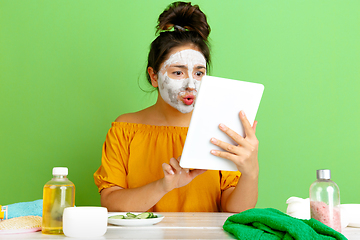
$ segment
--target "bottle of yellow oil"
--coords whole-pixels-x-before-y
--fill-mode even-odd
[[[54,167],[52,172],[54,177],[44,185],[43,192],[43,204],[42,227],[42,233],[47,234],[63,234],[63,226],[62,222],[63,212],[64,208],[69,207],[74,207],[75,203],[75,187],[73,183],[67,178],[68,172],[68,168],[64,167]]]

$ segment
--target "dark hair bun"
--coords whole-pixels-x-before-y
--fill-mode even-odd
[[[157,28],[157,32],[164,30],[169,30],[174,27],[174,31],[195,31],[206,41],[208,36],[210,32],[210,27],[207,22],[205,14],[201,11],[198,5],[191,5],[190,1],[189,3],[184,2],[175,2],[170,4],[159,17],[158,22]]]

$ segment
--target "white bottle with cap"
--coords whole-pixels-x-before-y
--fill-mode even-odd
[[[53,177],[50,181],[45,184],[43,191],[43,204],[42,227],[42,233],[47,234],[63,234],[63,226],[62,221],[64,208],[69,207],[74,207],[75,203],[75,187],[73,183],[67,178],[68,172],[68,168],[64,167],[54,167],[52,173]]]
[[[310,187],[310,203],[311,217],[321,222],[339,232],[341,232],[341,227],[340,204],[340,192],[338,187],[336,183],[331,180],[331,174],[330,170],[326,169],[317,170],[317,179]]]

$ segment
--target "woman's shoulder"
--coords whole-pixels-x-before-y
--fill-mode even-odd
[[[133,123],[142,123],[138,121],[140,121],[140,117],[141,117],[139,113],[137,112],[133,112],[135,113],[129,113],[123,114],[117,117],[115,121],[116,122]]]
[[[156,112],[155,108],[152,106],[136,112],[122,114],[114,121],[116,122],[131,123],[135,124],[154,125],[159,125],[160,121],[158,118],[158,114]]]
[[[138,132],[140,129],[140,132],[158,133],[167,132],[170,134],[174,133],[179,134],[186,134],[188,129],[187,127],[173,126],[169,126],[165,124],[161,120],[153,109],[150,107],[137,112],[127,113],[123,114],[116,118],[116,119],[112,124],[112,128],[124,130],[132,132]]]
[[[143,115],[138,112],[135,112],[131,113],[126,113],[121,115],[117,117],[113,123],[112,122],[110,131],[117,135],[125,136],[127,137],[132,136],[135,134],[139,134],[139,133],[144,131],[145,130],[147,125],[144,124],[142,120],[142,116]]]
[[[147,108],[137,112],[127,113],[123,114],[116,118],[115,122],[131,123],[138,124],[148,124],[151,122],[152,116],[151,112],[151,108]]]

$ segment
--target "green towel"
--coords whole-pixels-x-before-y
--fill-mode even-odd
[[[278,210],[271,208],[267,208],[265,209],[250,209],[240,213],[228,217],[223,226],[224,230],[233,234],[237,239],[246,240],[276,240],[280,239],[315,240],[319,239],[324,240],[329,240],[338,239],[342,240],[347,238],[340,233],[320,222],[314,219],[306,220],[294,218]]]

